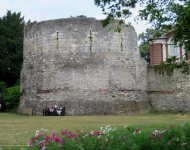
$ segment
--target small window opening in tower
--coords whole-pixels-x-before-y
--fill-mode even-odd
[[[56,38],[57,42],[57,47],[56,47],[58,51],[59,48],[58,43],[59,37],[58,39],[59,35],[59,32],[57,30],[57,40]]]
[[[121,51],[123,51],[123,45],[122,40],[123,42],[122,33],[121,31],[121,37],[120,35],[121,39],[120,37],[121,41]]]
[[[91,50],[92,43],[92,39],[93,37],[91,35],[91,29],[90,32],[90,37],[87,38],[90,38],[90,52]]]

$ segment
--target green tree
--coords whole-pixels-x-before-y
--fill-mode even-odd
[[[146,60],[147,64],[150,64],[150,48],[148,40],[150,37],[150,36],[154,35],[155,31],[154,29],[146,29],[146,32],[144,32],[140,34],[139,33],[138,40],[140,42],[139,49],[141,57],[142,57]]]
[[[76,17],[85,18],[87,17],[84,15],[80,15]]]
[[[126,18],[131,17],[133,10],[138,3],[141,8],[138,15],[135,17],[135,21],[145,20],[149,21],[152,25],[156,32],[155,31],[154,37],[159,37],[164,34],[168,34],[169,32],[173,31],[175,35],[171,38],[176,46],[178,42],[180,46],[185,46],[186,50],[190,50],[190,27],[189,29],[190,21],[190,0],[177,0],[179,1],[173,0],[94,0],[95,4],[96,5],[102,8],[103,14],[107,15],[106,19],[101,22],[103,27],[104,27],[111,23],[115,19],[120,24],[115,28],[109,28],[112,29],[116,32],[120,32],[121,30],[120,25],[124,23]],[[183,68],[182,73],[189,73],[187,67],[186,61],[189,57],[186,52],[186,57],[178,64],[176,64],[177,57],[167,58],[165,62],[161,62],[159,66],[156,67],[156,70],[164,69],[170,70],[172,74],[175,68]],[[106,12],[108,8],[111,11]],[[126,26],[130,24],[129,22]]]
[[[8,10],[5,16],[1,17],[0,20],[0,54],[1,52],[0,59],[0,81],[4,81],[8,86],[9,87],[14,85],[20,77],[20,73],[21,67],[23,60],[23,34],[22,34],[25,22],[24,19],[24,17],[21,17],[21,13],[12,13],[12,12]]]
[[[3,102],[3,100],[5,92],[7,86],[5,82],[4,81],[0,81],[0,104],[4,103]]]
[[[94,0],[95,4],[96,5],[102,8],[103,14],[107,15],[106,19],[102,21],[102,26],[105,27],[115,19],[119,22],[118,27],[113,29],[117,32],[120,32],[120,25],[125,22],[125,19],[130,17],[133,13],[133,7],[134,9],[138,3],[141,8],[139,11],[139,14],[135,17],[135,21],[146,20],[153,25],[153,28],[157,31],[154,35],[154,37],[159,36],[162,34],[168,33],[172,29],[172,25],[175,25],[174,32],[175,34],[174,39],[175,43],[180,42],[180,45],[184,45],[189,47],[188,49],[190,50],[190,31],[189,27],[190,21],[190,1],[184,0],[178,0],[180,1],[172,0]],[[164,26],[165,30],[166,28],[165,32],[157,32],[162,30]],[[107,12],[106,13],[107,10],[111,10]],[[126,23],[129,24],[131,23]]]
[[[4,98],[3,102],[4,102],[7,108],[7,110],[12,110],[17,108],[19,104],[20,100],[20,86],[13,86],[15,87],[6,88],[5,92],[4,93]]]

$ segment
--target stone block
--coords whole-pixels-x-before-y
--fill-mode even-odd
[[[32,108],[24,108],[22,112],[22,115],[28,116],[32,116]]]

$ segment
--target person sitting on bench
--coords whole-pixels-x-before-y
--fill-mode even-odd
[[[57,112],[58,105],[57,102],[54,106],[54,110]]]
[[[62,109],[63,109],[61,104],[58,108],[57,113],[61,116]]]
[[[50,114],[48,113],[51,112],[51,107],[49,103],[48,106],[46,108],[46,113]]]

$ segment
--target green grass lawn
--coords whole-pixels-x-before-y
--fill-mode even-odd
[[[47,129],[52,132],[58,133],[62,130],[68,129],[73,132],[80,129],[85,131],[89,131],[87,129],[98,131],[100,131],[100,127],[104,127],[108,125],[112,127],[118,126],[118,128],[126,126],[130,126],[136,129],[140,128],[141,132],[152,132],[157,129],[163,130],[164,126],[168,129],[170,125],[178,126],[185,121],[189,122],[190,118],[189,114],[182,116],[179,114],[154,114],[134,116],[61,116],[63,117],[57,116],[49,116],[51,117],[43,116],[22,116],[15,113],[0,113],[0,145],[9,145],[7,144],[16,145],[26,145],[30,138],[34,136],[36,132],[36,130]],[[148,124],[150,126],[147,128]]]

